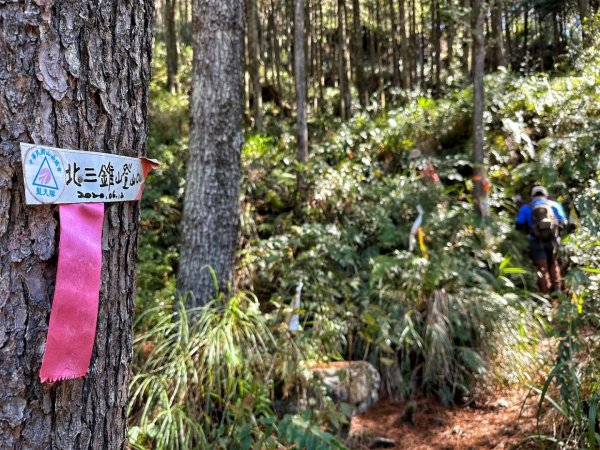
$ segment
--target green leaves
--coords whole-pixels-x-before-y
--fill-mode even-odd
[[[334,436],[329,433],[322,431],[318,426],[299,415],[286,415],[277,428],[278,435],[280,439],[284,444],[294,446],[299,449],[314,450],[333,450],[337,449],[342,450],[346,448],[336,440]]]
[[[131,437],[134,442],[152,441],[158,449],[184,449],[206,447],[223,433],[228,436],[240,423],[253,423],[256,414],[273,414],[269,405],[270,373],[273,362],[274,339],[254,297],[242,293],[227,300],[219,299],[202,308],[187,310],[180,304],[176,312],[162,311],[158,316],[163,318],[135,340],[137,374],[132,379],[129,412],[136,427]],[[251,432],[260,434],[260,430],[253,428]],[[151,313],[158,314],[158,309]]]

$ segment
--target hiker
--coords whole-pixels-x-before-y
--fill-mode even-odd
[[[548,198],[548,192],[545,187],[538,185],[531,190],[531,201],[520,208],[516,219],[516,228],[529,234],[530,254],[537,268],[538,284],[540,291],[545,294],[560,292],[562,288],[560,269],[557,258],[560,231],[566,227],[567,221],[565,212],[561,204]]]

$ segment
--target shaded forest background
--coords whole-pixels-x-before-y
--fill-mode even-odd
[[[309,368],[333,360],[367,360],[382,374],[382,394],[405,402],[426,394],[448,404],[468,404],[475,385],[483,380],[505,386],[527,385],[540,400],[540,423],[550,424],[526,441],[567,448],[594,448],[597,444],[598,317],[600,258],[598,251],[598,203],[600,115],[600,21],[597,1],[493,0],[262,1],[246,0],[244,119],[245,142],[241,157],[240,229],[234,276],[213,301],[180,299],[176,290],[189,137],[192,44],[194,32],[191,3],[183,0],[157,1],[149,128],[149,154],[164,163],[144,196],[139,264],[134,378],[131,385],[130,442],[134,448],[339,448],[353,445],[346,435],[350,410],[321,394],[307,407],[288,408],[307,393],[321,390]],[[535,182],[542,182],[567,207],[576,230],[564,240],[562,255],[567,288],[557,305],[536,293],[533,268],[528,260],[526,238],[513,231],[514,214]],[[476,163],[474,85],[477,76],[484,80],[482,164]],[[490,183],[488,215],[481,216],[473,175],[483,168]],[[422,232],[414,251],[407,244],[419,207],[424,210]],[[477,42],[482,46],[483,74],[475,69]],[[293,314],[300,314],[300,332],[289,330]],[[302,142],[302,111],[306,112],[306,147]],[[304,20],[304,37],[293,25]],[[301,308],[292,305],[301,288]]]

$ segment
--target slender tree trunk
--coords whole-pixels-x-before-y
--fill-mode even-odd
[[[128,386],[132,353],[132,322],[134,311],[135,269],[139,214],[138,202],[107,204],[103,234],[103,264],[96,338],[89,373],[84,378],[47,385],[38,382],[56,276],[59,226],[55,206],[25,206],[19,142],[132,156],[144,155],[147,135],[146,123],[152,39],[151,30],[153,2],[142,0],[134,2],[81,0],[76,2],[3,2],[0,10],[0,205],[0,449],[126,449]]]
[[[405,0],[399,0],[399,24],[400,46],[400,50],[402,65],[402,71],[401,84],[404,89],[408,89],[411,83],[410,78],[411,78],[410,71],[410,60],[408,48],[408,43],[406,33],[406,13]]]
[[[583,26],[586,20],[590,13],[590,4],[589,0],[578,0],[578,4],[580,17],[580,20],[582,24],[582,37],[584,46],[589,46],[590,42],[586,35],[585,30]]]
[[[294,14],[294,10],[295,6],[294,4],[295,0],[285,0],[286,10],[286,18],[287,32],[285,36],[286,37],[287,51],[287,59],[288,73],[293,77],[294,63],[294,57],[293,59],[294,52],[293,29]]]
[[[505,30],[506,40],[506,49],[505,62],[512,70],[513,66],[512,62],[513,60],[512,56],[513,46],[512,25],[511,15],[505,11],[505,19],[506,26]]]
[[[502,25],[503,13],[503,0],[494,0],[492,11],[492,25],[493,47],[493,69],[506,65],[504,52],[503,31]]]
[[[411,0],[411,6],[410,29],[410,54],[411,76],[411,88],[415,85],[418,77],[417,73],[418,69],[418,42],[417,29],[416,6],[416,0]]]
[[[318,12],[319,18],[319,29],[318,50],[317,71],[318,105],[319,109],[324,103],[324,88],[325,80],[323,67],[324,63],[324,42],[326,42],[326,36],[324,30],[325,30],[323,16],[323,3],[319,2]]]
[[[267,78],[267,82],[272,85],[276,85],[275,72],[275,65],[273,53],[275,36],[274,12],[272,7],[272,3],[271,1],[267,18],[267,35],[266,56],[264,61],[265,73]],[[268,66],[270,70],[270,75],[267,69]]]
[[[421,0],[421,4],[420,25],[421,25],[420,30],[419,50],[420,70],[420,83],[423,88],[426,82],[425,77],[426,51],[425,30],[425,19],[424,4],[424,0]]]
[[[178,56],[177,35],[175,23],[175,13],[176,9],[175,0],[164,0],[164,23],[166,55],[167,75],[167,89],[171,92],[177,91]]]
[[[225,291],[231,282],[239,229],[240,150],[243,142],[242,123],[243,109],[244,4],[243,0],[193,0],[194,54],[192,65],[192,92],[190,104],[191,121],[189,157],[188,161],[182,227],[181,252],[178,279],[178,289],[180,293],[192,292],[193,297],[188,300],[190,306],[203,304],[216,294],[214,282],[208,267],[215,271],[220,291]]]
[[[263,126],[262,109],[262,98],[260,74],[260,66],[261,68],[260,58],[258,24],[258,18],[256,0],[246,0],[246,11],[248,35],[248,49],[250,82],[252,94],[252,105],[254,121],[254,129],[259,132],[262,131]]]
[[[448,0],[447,6],[450,15],[448,17],[446,22],[448,31],[447,40],[448,44],[447,55],[447,63],[449,77],[453,75],[454,51],[454,43],[456,31],[456,27],[455,22],[453,11],[455,7],[452,0]]]
[[[154,26],[155,30],[160,32],[165,30],[164,29],[163,18],[164,5],[164,1],[166,0],[155,0],[155,8],[153,18],[154,16]]]
[[[316,71],[319,64],[317,57],[318,57],[318,44],[317,29],[318,25],[317,8],[314,8],[312,4],[308,3],[307,6],[308,11],[306,16],[310,17],[310,25],[307,29],[308,35],[307,39],[310,43],[310,55],[308,59],[309,63],[307,78],[307,109],[311,107],[310,94],[311,96],[310,90],[312,86],[314,90],[312,96],[313,102],[313,114],[317,114],[318,108],[317,102],[318,97],[317,93],[318,87],[314,83],[317,78]]]
[[[473,117],[474,131],[473,150],[474,172],[474,195],[476,204],[480,205],[484,197],[483,180],[485,176],[484,161],[484,125],[483,121],[484,105],[484,68],[485,60],[484,25],[484,4],[483,0],[472,0],[473,12],[475,19],[475,26],[473,32],[473,51],[474,73],[474,110]]]
[[[462,55],[461,59],[461,63],[463,76],[467,80],[470,76],[471,72],[469,60],[470,50],[471,32],[471,28],[469,24],[469,21],[465,21],[465,25],[463,29]],[[471,0],[463,0],[462,5],[465,10],[471,9]]]
[[[348,76],[348,66],[346,44],[347,39],[346,32],[345,9],[345,0],[337,0],[338,12],[338,44],[339,48],[338,61],[338,74],[340,82],[340,113],[343,120],[347,120],[351,114],[351,97]]]
[[[305,25],[305,0],[295,0],[295,33],[294,37],[295,43],[295,77],[297,108],[297,159],[303,166],[308,162],[308,136],[306,112],[307,85],[306,80],[306,72],[305,45],[306,36]],[[298,214],[304,201],[304,194],[305,190],[304,181],[304,167],[298,170],[297,176],[298,196],[298,202],[296,211]]]
[[[526,71],[528,71],[529,67],[529,27],[529,6],[526,4],[524,7],[525,11],[524,12],[524,26],[523,37],[524,35],[523,42],[523,50],[524,66]]]
[[[295,0],[295,79],[297,107],[297,157],[298,161],[305,165],[308,161],[308,137],[306,111],[307,88],[306,77],[306,68],[304,51],[305,47],[304,44],[306,37],[304,15],[304,4],[305,0]]]
[[[368,101],[368,94],[366,90],[364,72],[363,39],[363,34],[360,13],[361,15],[359,0],[352,0],[353,18],[353,46],[355,78],[360,103],[362,108],[366,108]]]
[[[441,25],[439,0],[433,0],[432,5],[433,31],[433,41],[435,56],[433,60],[433,69],[432,74],[434,74],[434,95],[439,97],[441,90]]]
[[[282,59],[281,58],[281,39],[279,31],[277,17],[278,19],[278,11],[275,5],[278,3],[274,0],[272,0],[272,7],[274,11],[274,17],[275,15],[274,24],[275,29],[274,48],[274,57],[276,73],[277,86],[278,94],[283,96],[283,86],[281,74]]]
[[[311,57],[313,50],[310,39],[309,38],[311,33],[310,31],[312,26],[310,0],[304,0],[305,26],[304,34],[304,38],[305,46],[304,44],[305,66],[305,76],[306,90],[307,92],[305,97],[306,99],[306,114],[308,114],[308,89],[311,72]],[[295,46],[295,40],[294,43]]]
[[[559,22],[558,13],[554,12],[552,15],[553,42],[553,54],[555,55],[560,53],[561,49],[561,41],[559,27]]]
[[[377,66],[377,87],[380,97],[381,108],[385,108],[386,101],[385,90],[385,82],[383,73],[383,69],[385,65],[384,60],[385,59],[384,54],[380,40],[383,30],[382,26],[381,7],[380,0],[376,0],[376,8],[375,12],[376,20],[376,45],[375,45],[377,56],[376,60]]]
[[[399,62],[400,58],[399,54],[397,34],[398,33],[395,9],[394,0],[388,0],[391,28],[391,34],[392,60],[392,64],[393,86],[400,86],[400,77]]]
[[[578,2],[580,18],[582,22],[589,16],[590,10],[590,5],[589,0],[578,0]]]

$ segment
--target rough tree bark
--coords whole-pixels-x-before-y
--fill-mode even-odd
[[[249,58],[249,73],[251,82],[253,114],[254,120],[254,130],[261,132],[263,127],[262,112],[262,99],[260,73],[260,53],[259,48],[258,17],[256,0],[246,0],[246,7],[248,34]]]
[[[171,93],[177,90],[178,57],[177,36],[175,21],[175,13],[176,9],[175,0],[165,0],[164,7],[164,25],[166,54],[167,76],[167,88]]]
[[[476,204],[479,205],[484,197],[483,180],[485,176],[484,163],[484,125],[483,121],[484,105],[484,72],[485,54],[484,31],[484,0],[472,0],[472,5],[475,22],[475,26],[473,30],[473,60],[474,82],[474,110],[473,114],[474,134],[473,147],[474,179],[474,195]]]
[[[135,259],[138,231],[139,207],[137,203],[109,204],[105,208],[102,279],[96,340],[89,373],[85,378],[43,386],[38,381],[55,281],[58,237],[57,210],[55,206],[25,206],[18,141],[61,147],[136,156],[145,152],[147,92],[150,77],[152,2],[148,0],[99,2],[86,0],[56,2],[50,1],[0,2],[0,449],[121,449],[126,447],[126,412],[131,355],[135,276]]]
[[[193,0],[193,37],[192,90],[190,105],[191,123],[189,157],[188,161],[182,225],[182,238],[178,276],[178,289],[180,293],[191,292],[194,296],[187,301],[190,306],[203,304],[216,294],[210,267],[216,272],[220,291],[225,291],[231,281],[239,230],[239,214],[240,153],[243,140],[242,126],[244,75],[244,41],[245,19],[243,0]]]

